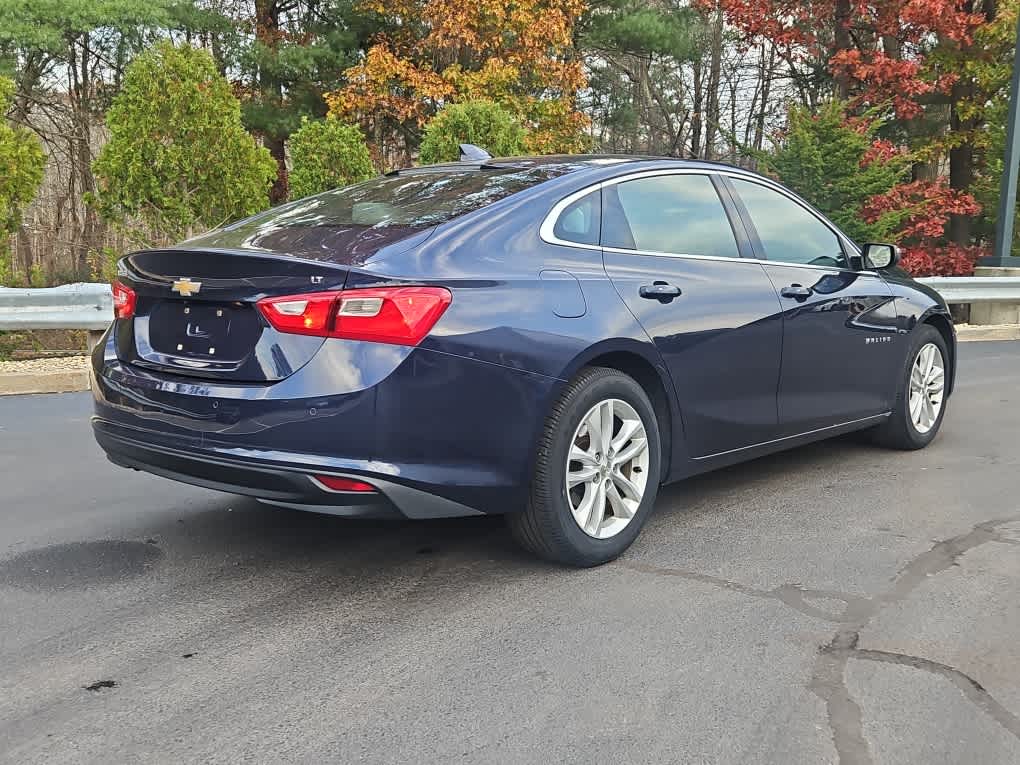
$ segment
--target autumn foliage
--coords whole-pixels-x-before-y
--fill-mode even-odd
[[[886,193],[874,196],[862,209],[862,216],[866,221],[873,222],[890,215],[898,219],[897,238],[904,250],[902,266],[912,273],[928,275],[970,275],[973,271],[976,259],[981,253],[980,248],[961,246],[955,243],[939,244],[951,215],[976,215],[981,209],[971,195],[950,189],[944,177],[933,181],[915,181],[898,185]]]
[[[748,37],[769,39],[780,45],[791,58],[826,62],[834,77],[846,77],[859,86],[856,90],[859,98],[866,103],[892,103],[898,117],[905,119],[916,117],[921,111],[921,97],[934,93],[947,93],[958,77],[952,72],[936,72],[927,65],[927,53],[933,39],[944,45],[964,45],[970,42],[975,31],[985,20],[983,15],[966,10],[968,3],[951,0],[885,0],[875,3],[852,0],[843,4],[834,0],[720,0],[729,20]],[[839,31],[847,32],[845,45],[838,44],[835,39]],[[824,20],[835,20],[835,28]]]
[[[575,151],[584,148],[583,135],[588,119],[575,108],[576,93],[586,83],[581,63],[573,54],[572,30],[584,7],[584,0],[480,0],[468,3],[461,0],[365,0],[363,10],[379,17],[388,31],[377,36],[361,62],[347,71],[347,86],[326,96],[331,114],[359,122],[382,159],[408,163],[423,124],[446,103],[482,99],[500,103],[519,119],[527,130],[525,149],[536,152]]]
[[[899,221],[896,238],[906,248],[905,267],[915,273],[970,273],[981,250],[972,244],[969,220],[982,210],[970,192],[978,160],[976,120],[968,122],[967,109],[985,99],[968,68],[981,57],[973,44],[994,15],[994,7],[981,0],[884,0],[878,4],[857,0],[719,0],[727,16],[747,41],[768,40],[776,44],[789,61],[827,70],[840,95],[859,111],[879,109],[889,117],[888,137],[876,138],[866,160],[879,161],[905,151],[910,153],[918,170],[911,179],[872,199],[863,209],[868,222],[893,218]],[[951,167],[948,182],[937,169],[943,162]]]

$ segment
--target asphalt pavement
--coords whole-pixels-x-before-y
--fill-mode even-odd
[[[962,346],[958,384],[939,438],[924,452],[890,452],[843,438],[756,461],[666,488],[639,541],[620,561],[593,570],[568,570],[535,561],[512,546],[498,517],[411,523],[354,521],[279,509],[111,466],[91,439],[88,393],[0,398],[0,763],[240,762],[549,763],[1020,763],[1020,343],[973,343]]]

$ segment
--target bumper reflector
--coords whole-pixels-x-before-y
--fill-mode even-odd
[[[357,480],[343,477],[324,475],[313,475],[315,481],[328,490],[338,492],[347,492],[372,493],[376,492],[376,488],[370,484]]]

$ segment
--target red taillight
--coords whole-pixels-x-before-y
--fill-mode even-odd
[[[335,476],[323,475],[317,475],[312,478],[330,491],[343,492],[372,493],[376,491],[375,487],[365,482],[353,479]]]
[[[136,304],[136,293],[130,288],[116,280],[112,285],[114,311],[116,319],[131,319],[134,315]]]
[[[261,312],[275,329],[286,333],[327,336],[333,312],[333,307],[339,292],[318,293],[261,299],[257,305]]]
[[[367,288],[266,298],[258,302],[259,309],[274,328],[281,332],[416,346],[431,330],[452,300],[451,294],[446,288],[415,286],[409,287]]]

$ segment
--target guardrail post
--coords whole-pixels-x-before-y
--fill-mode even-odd
[[[90,354],[100,342],[106,330],[88,330],[87,337],[87,349]]]

